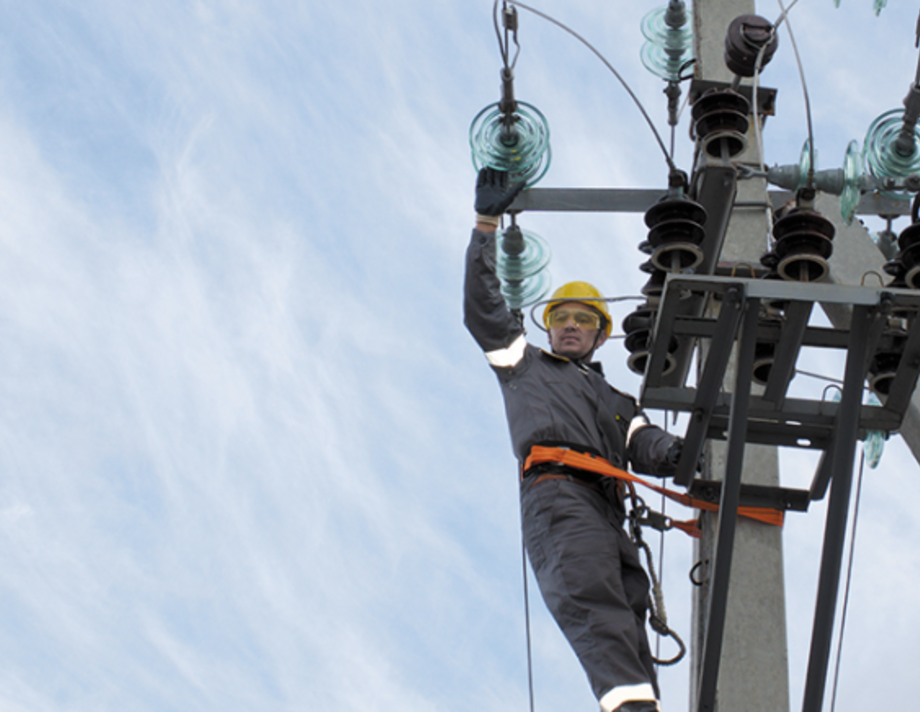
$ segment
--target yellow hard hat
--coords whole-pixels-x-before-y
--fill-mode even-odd
[[[548,329],[548,315],[555,308],[565,302],[581,302],[599,311],[604,316],[604,326],[607,336],[611,336],[612,328],[612,320],[601,292],[595,287],[589,283],[581,281],[573,281],[565,284],[556,289],[543,311],[543,325]]]

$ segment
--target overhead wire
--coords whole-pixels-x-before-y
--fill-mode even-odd
[[[774,28],[778,29],[781,24],[785,23],[795,57],[803,91],[803,96],[805,107],[809,147],[809,167],[807,183],[813,187],[815,166],[815,144],[814,140],[812,114],[809,94],[802,61],[797,46],[791,24],[788,18],[788,14],[799,0],[793,0],[789,7],[785,7],[782,0],[777,0],[782,12],[774,24]],[[762,169],[767,170],[763,161],[762,142],[760,146],[761,164]],[[758,130],[759,143],[763,141]]]
[[[652,132],[664,156],[670,170],[675,171],[677,169],[658,131],[641,102],[622,76],[604,56],[601,52],[594,47],[589,41],[568,26],[545,13],[517,0],[504,0],[509,4],[519,7],[532,13],[555,25],[571,35],[583,44],[612,72],[635,103]]]
[[[531,633],[531,621],[529,601],[529,591],[527,571],[527,564],[526,547],[522,534],[522,563],[525,617],[526,642],[527,656],[528,688],[529,692],[529,706],[530,712],[534,712],[535,702],[533,680],[532,642]]]
[[[664,570],[664,558],[665,532],[661,531],[659,537],[658,568],[660,572],[659,577],[659,583],[663,588]],[[655,660],[661,660],[661,649],[662,635],[656,631],[656,647]],[[667,516],[666,508],[667,506],[667,500],[664,493],[660,493],[660,500],[659,509],[662,515]],[[664,419],[664,431],[669,431],[668,425],[667,410]],[[660,666],[656,661],[656,669]]]
[[[850,543],[842,607],[840,627],[838,635],[834,675],[832,686],[832,692],[830,708],[830,712],[834,712],[836,703],[844,636],[848,607],[856,540],[856,533],[864,473],[865,457],[865,449],[863,449],[860,459],[860,463],[850,536]]]
[[[530,306],[530,317],[534,324],[542,331],[547,331],[546,327],[537,318],[535,313],[538,308],[542,306],[546,306],[553,303],[558,303],[569,300],[566,298],[550,298],[552,299],[541,300]],[[647,297],[640,295],[625,295],[617,297],[607,297],[597,300],[593,299],[590,301],[602,301],[608,303],[612,303],[630,300],[641,301],[645,301]],[[623,338],[623,335],[612,335],[608,338]]]

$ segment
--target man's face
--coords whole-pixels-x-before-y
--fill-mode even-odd
[[[555,318],[563,317],[565,320],[550,328],[548,333],[551,347],[554,353],[572,359],[581,359],[589,356],[591,352],[605,342],[607,338],[606,331],[599,326],[595,328],[579,323],[584,321],[583,314],[597,314],[584,304],[579,302],[566,302],[551,310]]]

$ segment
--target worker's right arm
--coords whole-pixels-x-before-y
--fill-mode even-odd
[[[464,322],[492,365],[498,367],[515,366],[523,356],[526,344],[523,327],[509,310],[501,291],[501,284],[496,272],[496,228],[500,217],[524,187],[523,183],[511,184],[507,173],[484,167],[477,176],[475,203],[476,225],[467,251],[464,293]]]
[[[516,365],[508,362],[495,363],[494,358],[507,354],[510,359],[519,350],[522,356],[524,344],[523,328],[511,313],[501,293],[500,281],[496,274],[496,233],[474,229],[466,255],[466,268],[464,288],[464,323],[494,366]]]

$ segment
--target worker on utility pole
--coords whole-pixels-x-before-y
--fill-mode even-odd
[[[601,292],[585,282],[571,282],[559,288],[545,307],[542,318],[549,337],[549,351],[527,344],[522,325],[505,303],[496,272],[496,230],[501,216],[524,186],[510,183],[508,174],[486,167],[479,172],[476,188],[476,224],[466,255],[464,322],[484,352],[501,385],[514,452],[520,462],[523,541],[546,604],[579,658],[603,712],[660,712],[657,680],[645,627],[650,581],[640,562],[637,548],[625,531],[624,488],[620,480],[600,475],[598,470],[631,466],[640,473],[671,476],[680,457],[681,439],[649,423],[633,398],[609,386],[592,355],[611,335],[611,319]]]

